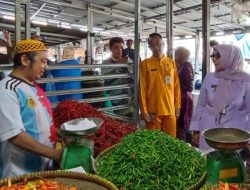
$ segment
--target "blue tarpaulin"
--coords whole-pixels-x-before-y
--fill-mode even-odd
[[[54,78],[59,77],[66,77],[81,76],[81,69],[58,69],[52,71],[52,74]],[[55,84],[56,90],[66,90],[81,89],[81,81],[71,81],[69,82],[56,82]],[[83,94],[70,94],[66,95],[59,95],[58,98],[59,101],[63,101],[69,99],[83,99]],[[80,64],[79,60],[72,59],[74,60],[69,60],[60,62],[59,64]]]
[[[247,34],[235,34],[235,38],[240,42],[240,46],[242,46],[240,48],[242,52],[242,54],[244,58],[248,58],[249,60],[250,56],[250,36]]]

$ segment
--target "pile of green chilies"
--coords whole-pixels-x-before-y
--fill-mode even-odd
[[[157,130],[141,130],[132,134],[131,134],[124,138],[120,144],[110,151],[102,156],[98,161],[97,166],[97,174],[109,180],[121,189],[126,190],[180,190],[188,188],[198,182],[206,170],[206,164],[205,160],[198,151],[183,142],[171,137],[165,133]]]

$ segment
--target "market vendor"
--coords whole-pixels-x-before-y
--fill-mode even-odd
[[[164,43],[161,35],[157,33],[154,33],[149,35],[148,42],[149,48],[151,49],[153,56],[149,58],[144,60],[140,65],[140,106],[142,117],[146,122],[146,129],[156,129],[161,130],[169,134],[174,137],[176,137],[176,120],[179,116],[181,104],[181,93],[177,69],[175,64],[173,60],[163,54]]]
[[[42,89],[34,82],[41,77],[47,67],[47,59],[48,61],[47,49],[42,42],[35,40],[23,40],[18,43],[15,48],[14,61],[14,69],[11,74],[0,82],[0,137],[0,148],[1,152],[0,165],[0,177],[3,178],[27,173],[40,171],[48,169],[51,159],[60,162],[63,151],[62,149],[56,150],[53,147],[56,140],[56,135],[52,117],[51,105]]]

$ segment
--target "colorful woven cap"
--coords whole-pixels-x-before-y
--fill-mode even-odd
[[[29,40],[22,40],[19,42],[17,44],[15,48],[15,54],[18,54],[27,52],[38,51],[46,51],[48,50],[44,44],[40,41],[36,40],[31,40],[31,39]]]

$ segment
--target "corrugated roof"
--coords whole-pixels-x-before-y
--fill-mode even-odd
[[[49,27],[42,27],[42,32],[47,32],[46,28],[50,28],[50,33],[64,34],[68,32],[68,35],[75,36],[75,39],[85,36],[79,28],[86,29],[87,21],[87,9],[89,3],[91,8],[94,13],[94,17],[93,21],[95,29],[94,32],[98,33],[98,35],[103,35],[107,37],[118,35],[125,37],[131,38],[132,35],[128,36],[128,33],[133,33],[134,29],[134,0],[49,0],[31,0],[31,12],[32,20],[35,20],[47,22]],[[202,22],[202,0],[175,0],[173,9],[174,11],[174,18],[173,22],[174,26],[174,35],[180,35],[195,34],[196,30],[201,30]],[[236,5],[240,5],[242,1],[230,0],[212,0],[211,3],[211,19],[210,17],[211,32],[230,30],[247,29],[250,25],[245,22],[244,24],[233,22],[232,15],[232,8]],[[141,10],[143,35],[147,35],[156,30],[164,34],[165,30],[165,25],[166,0],[141,0]],[[1,28],[14,29],[13,25],[13,21],[9,21],[3,18],[4,15],[14,16],[14,12],[15,0],[0,0],[0,18],[1,16],[0,25]],[[60,28],[60,25],[69,25],[76,30]],[[71,39],[62,37],[58,42],[70,40]],[[40,27],[39,25],[32,24],[32,28]],[[58,41],[53,36],[51,40]],[[48,34],[48,41],[51,37]]]

